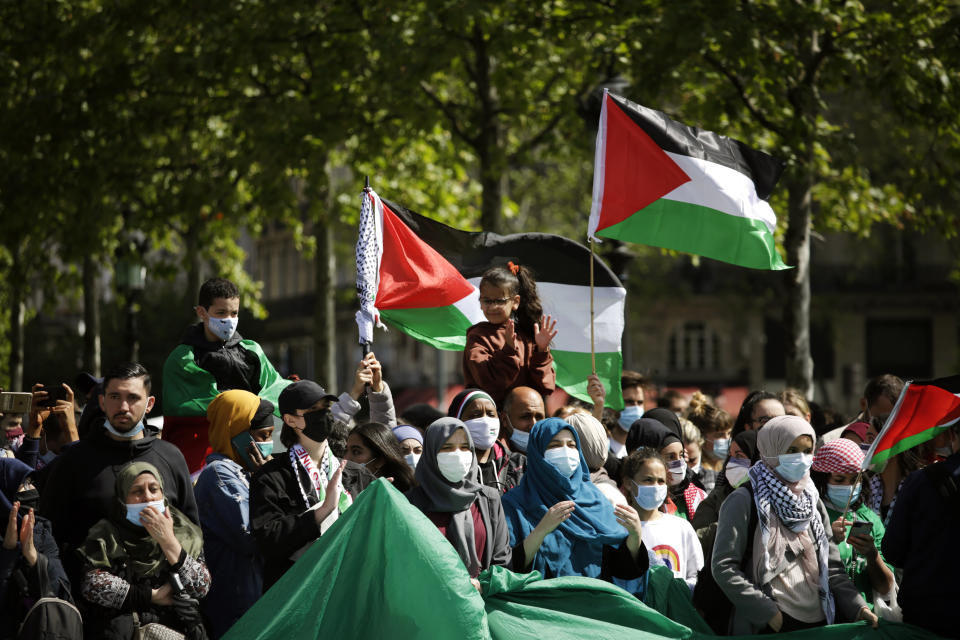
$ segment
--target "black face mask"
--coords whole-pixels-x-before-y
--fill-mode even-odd
[[[316,442],[323,442],[328,438],[332,430],[334,420],[332,415],[329,410],[324,409],[310,412],[304,416],[305,425],[302,432],[307,437]]]
[[[20,502],[19,514],[22,516],[26,516],[31,508],[36,512],[39,504],[39,493],[37,489],[34,488],[21,491],[16,494],[16,500]]]

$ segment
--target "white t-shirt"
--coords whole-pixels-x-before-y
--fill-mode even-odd
[[[612,438],[609,438],[609,449],[614,455],[617,459],[621,459],[627,456],[626,445],[616,441]]]
[[[651,562],[655,561],[670,568],[676,578],[685,579],[691,590],[696,586],[698,572],[704,565],[702,547],[694,529],[687,520],[671,514],[663,514],[659,519],[642,522],[641,533],[642,540],[651,555]]]

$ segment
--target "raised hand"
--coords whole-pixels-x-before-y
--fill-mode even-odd
[[[320,507],[315,510],[315,520],[318,526],[339,506],[339,499],[340,495],[339,488],[342,472],[348,461],[344,458],[326,485],[326,491],[324,500]]]
[[[32,567],[36,564],[38,557],[38,553],[34,543],[34,527],[35,521],[34,510],[30,509],[28,513],[22,520],[20,534],[21,552],[26,561],[28,566]]]
[[[557,336],[556,324],[556,320],[552,320],[551,316],[541,317],[540,322],[534,325],[534,340],[539,351],[547,351],[551,341]]]
[[[506,321],[505,326],[505,345],[511,349],[515,349],[515,325],[514,320],[511,318]],[[536,324],[534,328],[536,334]]]
[[[588,383],[587,388],[587,392],[594,404],[594,410],[593,415],[599,419],[602,415],[602,411],[605,404],[606,391],[599,377],[595,374],[591,374],[587,379]]]
[[[559,525],[570,517],[576,506],[573,501],[561,501],[549,508],[536,527],[542,535],[546,535],[554,531]]]
[[[18,536],[18,529],[17,516],[19,509],[20,503],[19,501],[15,501],[12,506],[9,514],[7,526],[3,541],[3,548],[10,550],[15,549],[16,547]]]
[[[372,351],[364,359],[371,374],[370,389],[375,392],[382,392],[383,388],[382,375],[382,369],[381,365]]]

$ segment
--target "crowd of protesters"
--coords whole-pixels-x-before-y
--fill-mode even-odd
[[[595,375],[585,380],[592,404],[574,401],[547,417],[544,399],[557,389],[550,343],[564,328],[543,315],[532,274],[512,263],[486,272],[478,288],[486,321],[469,328],[463,358],[464,388],[444,410],[418,405],[398,416],[380,363],[371,352],[358,363],[350,390],[335,396],[314,381],[282,379],[258,345],[238,334],[239,292],[231,282],[214,278],[200,288],[198,317],[164,366],[164,427],[147,423],[154,404],[151,373],[137,363],[118,363],[100,379],[84,374],[59,394],[34,384],[29,416],[3,415],[0,498],[6,528],[0,558],[0,638],[30,637],[32,625],[62,624],[59,637],[137,639],[151,629],[160,637],[219,638],[320,539],[371,483],[384,477],[433,523],[461,560],[477,590],[479,573],[495,564],[517,572],[538,571],[544,579],[581,575],[612,582],[644,600],[650,571],[670,570],[702,617],[717,634],[772,633],[857,621],[876,626],[879,619],[910,623],[947,637],[960,637],[959,557],[952,542],[960,526],[960,420],[936,438],[898,455],[880,473],[862,472],[864,457],[904,387],[894,374],[874,378],[866,387],[858,416],[826,422],[823,411],[796,392],[751,391],[734,417],[704,394],[665,393],[648,411],[646,378],[625,370],[620,383],[625,406],[619,413],[603,406],[607,391]],[[57,608],[57,615],[35,616],[40,606]],[[370,412],[360,421],[362,398]]]

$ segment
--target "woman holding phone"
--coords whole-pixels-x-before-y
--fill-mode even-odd
[[[866,505],[867,497],[860,471],[865,456],[859,445],[848,439],[841,438],[824,443],[813,458],[811,479],[822,497],[831,523],[831,534],[838,547],[841,560],[848,575],[871,608],[883,610],[876,601],[881,599],[888,605],[896,596],[896,586],[892,570],[885,562],[880,549],[885,530],[879,516]]]
[[[272,457],[273,404],[245,390],[230,390],[219,394],[208,406],[209,440],[213,452],[207,458],[194,489],[197,502],[209,570],[213,579],[210,591],[201,606],[208,620],[211,637],[217,638],[224,634],[262,594],[262,563],[256,552],[256,544],[250,530],[250,474]]]

